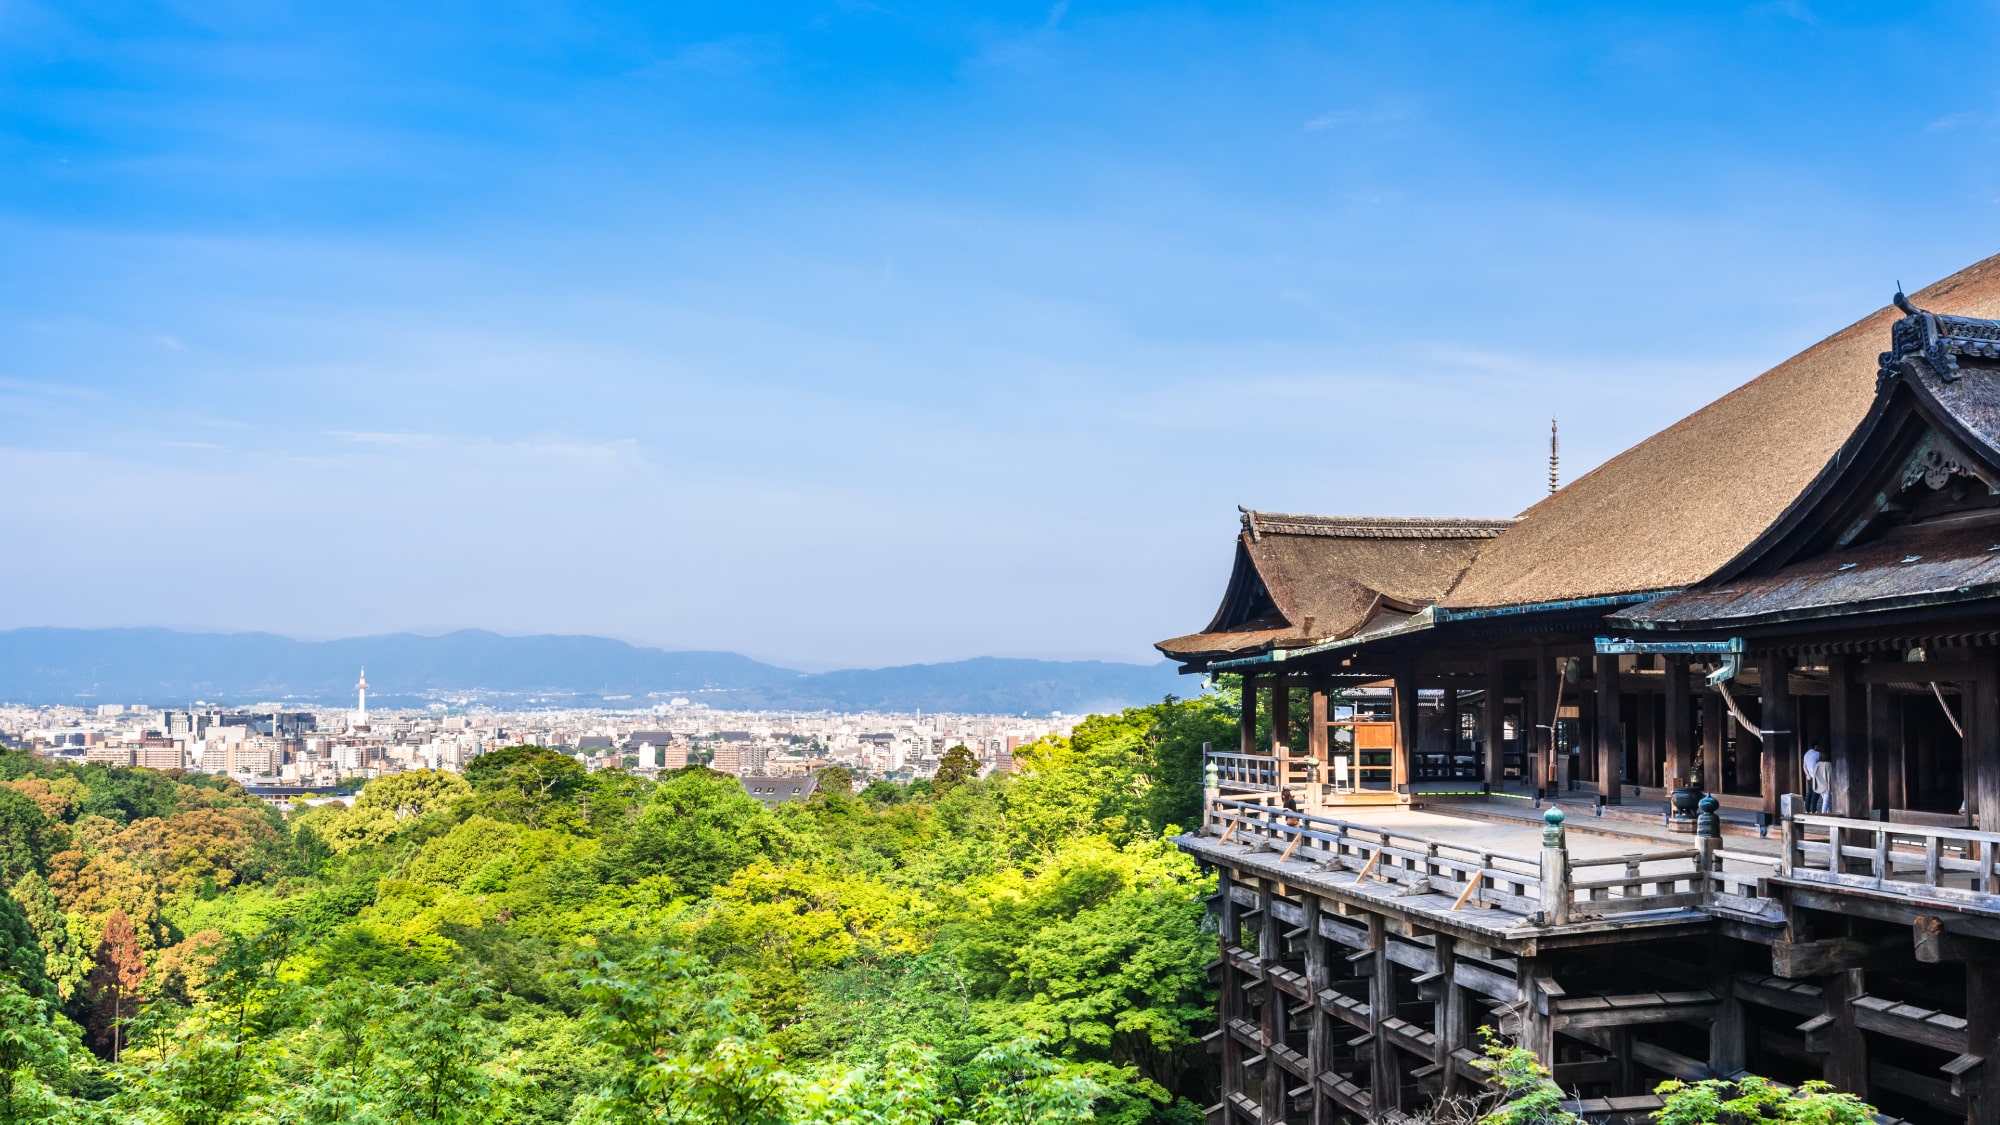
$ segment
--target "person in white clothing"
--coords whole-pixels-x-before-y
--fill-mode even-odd
[[[1803,760],[1803,770],[1806,783],[1806,801],[1808,813],[1819,813],[1824,810],[1830,778],[1830,764],[1825,761],[1816,745],[1806,751]]]

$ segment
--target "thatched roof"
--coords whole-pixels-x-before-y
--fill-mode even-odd
[[[1877,361],[1901,312],[1885,307],[1631,448],[1523,513],[1518,523],[1484,548],[1443,603],[1458,608],[1535,603],[1691,586],[1714,574],[1756,541],[1807,488],[1866,416],[1875,397]],[[2000,256],[1986,259],[1911,296],[1916,305],[1937,313],[2000,318]]]
[[[1463,572],[1477,550],[1512,524],[1509,520],[1313,516],[1245,510],[1237,542],[1235,565],[1220,608],[1202,632],[1160,642],[1156,647],[1170,658],[1193,662],[1307,645],[1347,637],[1369,627],[1400,620],[1441,598]]]

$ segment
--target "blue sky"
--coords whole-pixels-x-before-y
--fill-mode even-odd
[[[214,3],[49,5],[0,0],[0,516],[14,547],[0,556],[0,623],[257,628],[310,637],[459,627],[595,633],[674,648],[726,648],[811,668],[1006,655],[1151,660],[1150,641],[1202,625],[1226,575],[1236,506],[1364,514],[1513,514],[1543,490],[1547,418],[1560,414],[1571,476],[1886,301],[1999,249],[1993,7],[1792,3],[1735,6],[903,4],[636,6]]]

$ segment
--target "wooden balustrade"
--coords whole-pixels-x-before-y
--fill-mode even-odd
[[[2000,848],[2000,833],[1817,815],[1801,815],[1782,821],[1780,872],[1789,877],[1854,885],[1895,885],[1904,890],[1955,896],[2000,894],[2000,873],[1996,873],[1996,848]]]

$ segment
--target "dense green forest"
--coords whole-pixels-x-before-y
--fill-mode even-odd
[[[1212,885],[1165,837],[1197,817],[1201,742],[1233,739],[1236,717],[1225,699],[1208,695],[1089,719],[1072,736],[1022,748],[1017,775],[978,780],[951,760],[934,781],[852,788],[834,769],[811,800],[766,810],[732,778],[695,767],[649,782],[531,746],[488,753],[460,775],[415,771],[374,780],[356,801],[283,816],[223,778],[52,764],[15,752],[0,760],[0,1122],[701,1122],[1196,1122],[1211,1080],[1197,1036],[1212,1007],[1202,900]]]

